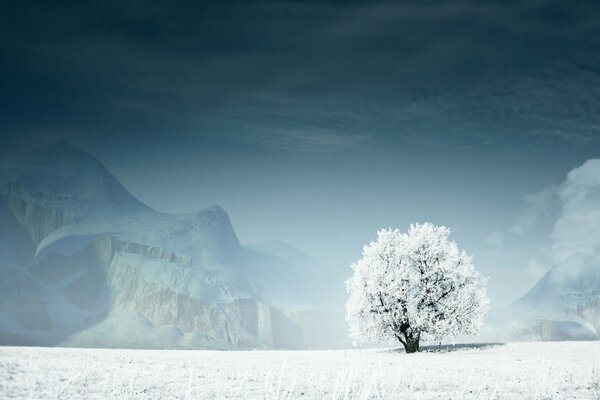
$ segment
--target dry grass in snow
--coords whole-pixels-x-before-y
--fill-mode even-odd
[[[550,343],[516,343],[475,348],[460,348],[442,352],[427,352],[409,355],[391,350],[277,351],[184,351],[0,347],[0,399],[275,399],[600,399],[600,342],[554,342]]]

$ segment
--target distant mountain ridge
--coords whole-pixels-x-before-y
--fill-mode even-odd
[[[521,305],[534,305],[541,309],[561,309],[567,312],[575,307],[580,306],[600,298],[600,261],[597,257],[577,253],[552,267],[536,284],[527,294],[516,302]]]
[[[312,332],[310,315],[330,301],[331,278],[324,270],[324,265],[288,245],[281,244],[292,257],[245,247],[240,244],[226,212],[220,206],[209,206],[195,213],[180,215],[159,213],[132,196],[97,159],[65,141],[57,141],[37,148],[18,168],[20,173],[0,187],[0,343],[113,347],[192,348],[254,348],[319,346]]]
[[[490,319],[490,323],[500,334],[499,340],[595,340],[600,339],[600,259],[594,256],[577,253],[555,265],[522,297],[511,305],[495,312]]]

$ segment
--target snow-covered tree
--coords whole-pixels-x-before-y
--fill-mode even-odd
[[[412,225],[406,234],[396,230],[379,230],[377,239],[364,247],[361,259],[352,265],[355,274],[347,281],[348,298],[346,312],[352,338],[357,341],[366,340],[372,341],[399,340],[404,346],[407,353],[418,352],[420,339],[426,339],[439,341],[443,338],[460,334],[469,335],[477,333],[489,304],[485,289],[485,280],[474,268],[471,257],[459,249],[454,241],[449,240],[450,229],[426,223]]]

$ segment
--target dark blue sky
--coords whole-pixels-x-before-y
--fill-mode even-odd
[[[139,198],[162,212],[189,212],[215,202],[228,210],[242,242],[282,239],[342,269],[359,256],[362,244],[374,237],[377,228],[390,226],[405,229],[410,222],[425,221],[448,225],[485,274],[490,276],[490,294],[498,304],[513,300],[535,281],[536,275],[523,273],[535,258],[546,269],[552,257],[538,256],[551,239],[552,216],[529,237],[505,235],[530,206],[531,195],[563,182],[568,171],[599,154],[600,143],[600,6],[594,1],[523,1],[402,2],[282,1],[161,2],[155,1],[105,2],[3,2],[0,6],[0,155],[4,158],[20,149],[62,137],[97,156]]]

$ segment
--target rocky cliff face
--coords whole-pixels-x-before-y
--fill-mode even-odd
[[[307,330],[309,318],[300,312],[322,305],[323,298],[309,293],[324,293],[328,284],[315,263],[305,265],[241,246],[225,211],[216,205],[186,216],[157,213],[131,196],[97,160],[67,143],[57,142],[34,151],[31,160],[23,165],[20,177],[0,185],[0,343],[113,347],[192,348],[299,348],[314,344],[314,334]]]
[[[18,182],[8,182],[2,189],[6,205],[16,219],[25,230],[33,242],[36,246],[50,233],[64,226],[76,222],[75,216],[64,212],[52,209],[34,201],[27,199],[24,195],[22,185]]]

